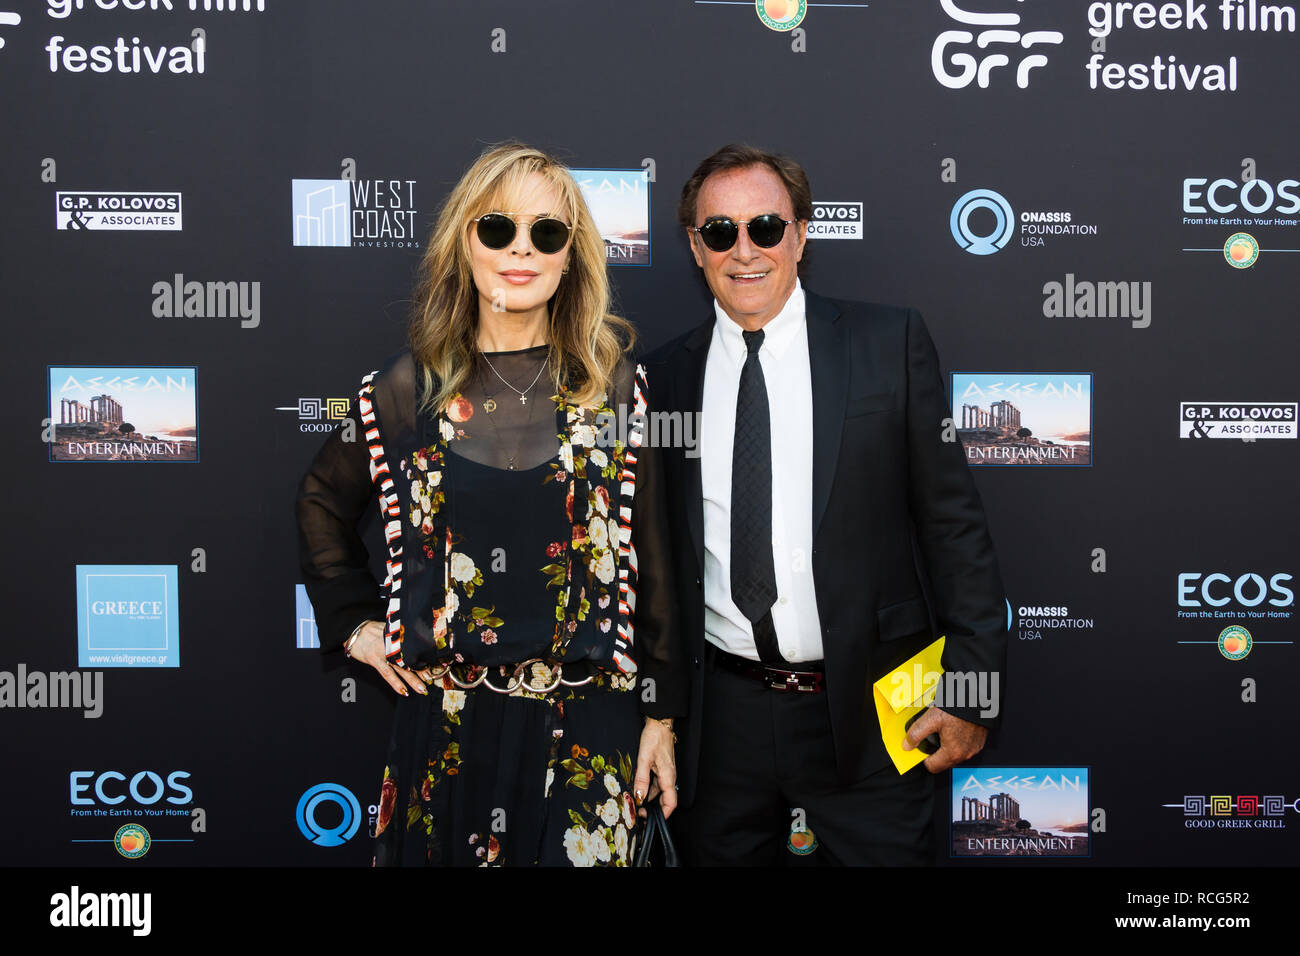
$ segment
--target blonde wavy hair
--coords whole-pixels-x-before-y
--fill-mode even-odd
[[[559,195],[571,229],[569,266],[549,304],[547,338],[551,346],[549,373],[569,391],[569,402],[590,407],[602,393],[608,393],[622,355],[630,350],[636,337],[632,325],[612,312],[612,294],[607,275],[605,246],[579,188],[567,167],[551,155],[518,142],[508,142],[486,149],[452,190],[440,208],[420,264],[409,328],[411,351],[420,368],[423,386],[420,410],[440,414],[469,381],[478,363],[479,294],[472,276],[469,226],[472,219],[491,211],[506,211],[508,203],[521,194],[526,176],[539,173]]]

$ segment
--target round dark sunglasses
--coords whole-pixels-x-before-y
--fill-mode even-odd
[[[477,234],[480,241],[485,247],[495,250],[504,249],[513,242],[517,229],[517,220],[507,215],[495,212],[486,214],[473,220],[477,225]],[[542,217],[534,220],[529,228],[529,237],[532,244],[540,253],[553,254],[562,250],[568,241],[570,231],[568,225],[554,217]]]
[[[762,248],[772,248],[781,242],[785,229],[793,220],[785,220],[776,214],[765,214],[749,220],[735,221],[728,217],[712,217],[699,227],[695,227],[693,231],[698,233],[706,246],[712,251],[723,252],[732,248],[738,240],[740,226],[745,225],[751,242]]]

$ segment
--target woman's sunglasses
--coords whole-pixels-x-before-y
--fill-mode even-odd
[[[785,220],[775,214],[765,214],[749,220],[735,221],[727,217],[712,217],[699,227],[695,227],[693,231],[698,233],[706,246],[714,252],[723,252],[732,248],[738,240],[741,224],[746,227],[751,242],[762,248],[773,248],[781,242],[786,226],[795,220]]]
[[[486,214],[474,220],[477,224],[477,236],[484,246],[493,250],[504,249],[513,242],[517,229],[517,220],[504,214],[495,212]],[[562,250],[568,241],[570,229],[563,221],[552,217],[543,217],[534,220],[529,228],[529,235],[532,245],[542,254],[554,254]]]

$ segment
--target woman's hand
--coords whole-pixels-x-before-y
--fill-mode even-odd
[[[420,694],[427,694],[426,683],[433,678],[429,668],[419,671],[393,667],[387,660],[384,653],[385,645],[383,624],[376,621],[368,621],[361,628],[351,646],[349,657],[373,667],[388,684],[399,694],[409,697],[408,686]]]
[[[634,787],[641,818],[645,816],[644,803],[659,794],[664,819],[668,818],[677,806],[677,796],[674,745],[674,737],[671,718],[661,719],[646,717],[640,741]]]

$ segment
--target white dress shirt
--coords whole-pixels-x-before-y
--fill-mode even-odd
[[[812,570],[812,397],[804,293],[797,278],[794,290],[778,315],[763,326],[764,338],[759,353],[770,409],[772,480],[772,542],[777,598],[771,610],[781,655],[791,662],[821,660],[823,652]],[[715,301],[716,321],[707,357],[700,431],[700,445],[704,532],[705,638],[729,653],[759,661],[751,623],[733,602],[730,587],[732,461],[737,399],[741,371],[748,352],[740,327]]]

